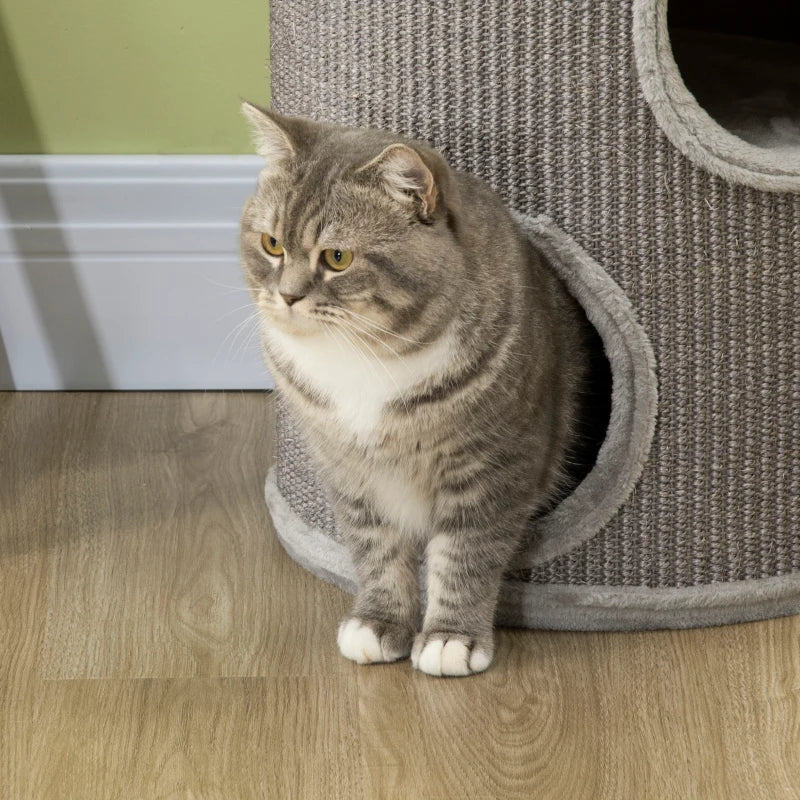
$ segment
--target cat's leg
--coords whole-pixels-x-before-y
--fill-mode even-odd
[[[352,611],[340,624],[337,641],[342,655],[359,663],[389,662],[408,657],[414,635],[419,628],[420,606],[418,578],[419,557],[417,544],[411,536],[373,519],[372,524],[358,525],[344,523],[338,518],[356,570],[359,584]]]
[[[416,636],[411,656],[414,667],[430,675],[443,676],[464,676],[484,671],[491,663],[494,651],[493,625],[496,604],[503,575],[522,533],[510,528],[507,536],[499,535],[496,527],[491,538],[482,529],[439,532],[431,540],[427,549],[427,604],[421,633]]]

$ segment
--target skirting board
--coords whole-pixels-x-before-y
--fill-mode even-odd
[[[497,609],[496,623],[501,626],[559,630],[594,631],[618,631],[692,628],[746,622],[800,613],[800,583],[795,575],[688,587],[652,589],[640,586],[599,587],[595,586],[536,584],[508,580],[504,583]],[[274,466],[266,479],[265,497],[279,541],[292,559],[315,575],[352,594],[356,586],[355,571],[344,546],[306,524],[291,508],[278,489]]]
[[[58,390],[63,389],[262,389],[274,386],[260,357],[249,297],[242,280],[238,251],[238,219],[245,200],[254,188],[261,159],[249,156],[136,156],[0,156],[0,389]]]

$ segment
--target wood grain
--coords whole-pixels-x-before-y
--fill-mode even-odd
[[[412,671],[408,663],[358,668],[336,653],[335,628],[349,598],[298,568],[278,546],[263,503],[263,479],[273,454],[272,398],[258,393],[16,394],[0,396],[0,798],[45,800],[109,798],[494,798],[796,800],[800,795],[800,617],[709,630],[626,634],[579,634],[501,631],[496,663],[487,673],[465,680],[437,680]]]

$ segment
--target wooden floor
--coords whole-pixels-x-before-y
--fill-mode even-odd
[[[709,800],[798,800],[800,791],[800,618],[700,631],[611,634],[500,632],[496,664],[482,676],[441,681],[412,671],[409,663],[359,668],[337,655],[334,630],[349,598],[294,565],[277,543],[263,501],[263,479],[272,458],[273,401],[268,395],[199,393],[53,394],[0,394],[0,798],[40,800],[318,798],[536,798],[540,800]]]

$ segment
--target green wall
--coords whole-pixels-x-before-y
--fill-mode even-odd
[[[0,153],[250,153],[247,130],[238,108],[240,96],[265,105],[268,101],[268,0],[0,0]]]

